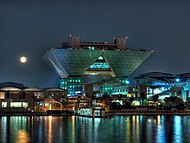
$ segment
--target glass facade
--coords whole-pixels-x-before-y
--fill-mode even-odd
[[[94,85],[93,87],[93,91],[97,92],[101,95],[105,93],[110,94],[108,95],[116,94],[120,94],[127,95],[128,93],[129,87],[128,87],[130,83],[128,79],[129,78],[122,77],[124,78],[112,78],[115,79],[110,82],[104,83],[103,83],[99,85]],[[69,77],[60,80],[59,88],[60,88],[64,89],[68,91],[68,95],[73,96],[81,93],[82,94],[83,94],[83,90],[82,85],[85,83],[83,82],[87,82],[85,78],[83,77]],[[93,77],[94,76],[89,76],[88,79],[89,79],[88,83],[92,82],[93,84],[94,80],[89,77]]]
[[[68,90],[68,94],[71,95],[76,95],[76,94],[81,92],[82,90],[81,78],[79,77],[67,77],[69,78],[65,78],[60,80],[60,84],[59,84],[60,86],[59,87],[63,89]]]
[[[102,56],[100,56],[90,67],[90,69],[109,69],[109,66],[106,62]]]
[[[108,95],[115,94],[126,94],[127,96],[128,92],[129,88],[128,90],[129,81],[128,78],[116,78],[114,82],[106,83],[102,86],[101,92],[102,94],[105,93],[110,94]]]
[[[123,50],[90,50],[70,48],[64,49],[58,48],[54,48],[49,51],[43,56],[43,60],[59,74],[61,78],[65,78],[71,76],[82,76],[87,69],[89,69],[90,66],[94,67],[93,63],[98,60],[100,61],[105,59],[105,64],[101,65],[107,67],[107,63],[117,77],[123,76],[127,76],[131,74],[147,57],[151,55],[152,52],[148,51],[143,51]],[[98,62],[97,66],[99,66],[100,65]],[[100,58],[103,57],[102,59]]]
[[[127,77],[147,58],[152,54],[152,51],[138,50],[133,50],[125,48],[121,48],[120,45],[113,43],[110,46],[110,43],[101,43],[97,44],[97,43],[92,44],[91,42],[83,43],[76,46],[75,38],[75,42],[71,44],[73,46],[67,47],[67,46],[62,48],[58,47],[59,48],[53,48],[46,53],[43,57],[44,62],[45,62],[57,72],[61,79],[60,82],[59,87],[63,89],[67,90],[69,95],[76,95],[76,92],[82,91],[82,85],[89,84],[94,85],[101,84],[100,89],[101,93],[105,93],[112,94],[113,92],[120,93],[127,93],[127,86],[129,83],[128,79],[124,78],[119,78],[113,83],[107,82],[108,80],[112,80],[112,78],[123,77]],[[96,75],[89,78],[85,78],[83,77],[89,75]],[[117,86],[121,86],[121,88],[114,88]],[[80,43],[80,38],[76,41]],[[100,74],[102,76],[96,76]],[[99,80],[101,77],[102,81]],[[82,79],[78,77],[82,77]],[[114,85],[118,83],[118,85]],[[94,83],[99,82],[101,83]],[[90,90],[89,93],[90,95]]]
[[[112,92],[112,88],[113,90],[112,84],[104,84],[102,87],[102,93],[104,93],[111,94]]]

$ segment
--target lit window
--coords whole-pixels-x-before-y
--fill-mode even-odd
[[[10,107],[22,107],[22,102],[11,102],[10,105]]]
[[[0,99],[5,99],[5,92],[0,92]]]
[[[7,102],[2,102],[2,107],[7,107]]]
[[[21,107],[28,107],[28,102],[23,102],[23,106]]]
[[[10,106],[13,107],[21,107],[21,102],[11,102]]]
[[[98,60],[103,60],[103,57],[101,55],[99,58],[98,56]]]

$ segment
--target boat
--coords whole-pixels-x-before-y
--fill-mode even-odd
[[[86,106],[85,106],[78,108],[76,115],[77,114],[79,116],[87,117],[96,118],[104,118],[105,116],[105,108],[101,107]]]

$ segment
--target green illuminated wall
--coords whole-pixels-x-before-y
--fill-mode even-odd
[[[124,77],[120,78],[116,78],[113,82],[109,82],[104,84],[99,87],[101,89],[99,89],[101,94],[102,94],[106,93],[110,95],[115,93],[116,94],[120,93],[121,94],[125,94],[127,93],[129,81],[128,78]],[[67,77],[69,78],[64,78],[60,80],[60,84],[59,84],[60,86],[59,87],[63,89],[68,90],[68,94],[71,95],[78,95],[74,92],[78,91],[82,91],[82,82],[83,84],[81,77]]]
[[[125,93],[125,94],[127,93],[129,81],[128,78],[116,78],[116,81],[114,82],[107,83],[102,86],[102,94],[105,93],[111,94],[120,92],[121,94]]]
[[[60,87],[61,88],[67,90],[68,90],[68,94],[73,95],[75,95],[76,90],[77,91],[81,91],[82,88],[81,79],[80,77],[67,77],[69,78],[65,78],[60,80],[60,85],[59,83]]]

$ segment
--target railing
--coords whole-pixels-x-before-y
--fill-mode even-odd
[[[167,110],[151,109],[123,109],[119,110],[111,110],[108,112],[105,113],[108,115],[126,115],[124,114],[128,115],[131,114],[129,115],[138,114],[148,114],[146,115],[151,114],[162,114],[164,115],[169,114],[173,115],[178,114],[186,115],[190,115],[190,110],[181,110],[173,109]]]

